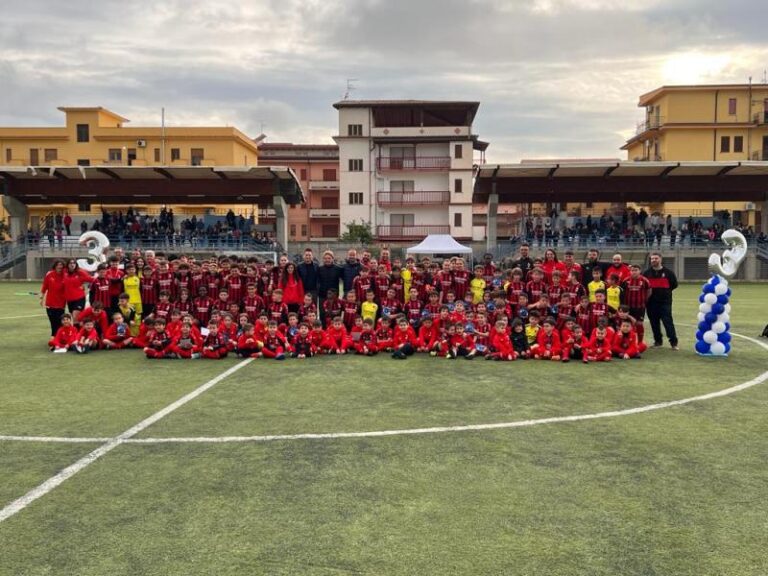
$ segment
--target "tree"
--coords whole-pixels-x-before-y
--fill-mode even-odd
[[[367,244],[371,243],[373,240],[372,228],[370,222],[364,222],[358,223],[354,220],[350,223],[346,224],[347,229],[341,237],[340,240],[346,242],[352,243]]]

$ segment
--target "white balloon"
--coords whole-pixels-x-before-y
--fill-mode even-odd
[[[697,318],[698,322],[703,322],[705,319],[705,313],[703,312],[699,312]]]
[[[714,331],[717,335],[726,331],[726,328],[725,323],[721,322],[715,322],[712,326],[712,331]]]
[[[699,308],[700,312],[706,314],[710,312],[711,312],[711,305],[706,303],[702,303]]]
[[[703,338],[704,342],[708,343],[709,344],[713,344],[718,341],[718,337],[716,333],[712,330],[711,330],[704,332]]]
[[[725,313],[730,314],[731,310],[731,305],[729,304],[725,304],[724,307]]]
[[[707,293],[704,298],[705,303],[707,303],[711,305],[716,303],[717,301],[717,297],[715,294],[711,293]]]
[[[725,345],[721,342],[717,342],[713,344],[712,344],[710,348],[710,352],[714,355],[717,356],[724,355],[725,353]]]
[[[730,321],[730,319],[729,314],[725,313],[723,313],[717,317],[717,322],[720,322],[724,324]]]
[[[725,295],[728,289],[728,286],[721,283],[721,284],[716,285],[714,289],[714,293],[719,296],[720,295]]]

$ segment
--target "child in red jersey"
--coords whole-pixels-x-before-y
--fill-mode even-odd
[[[338,297],[337,290],[329,289],[327,293],[327,297],[323,303],[323,317],[326,327],[330,327],[334,318],[342,313],[343,307],[343,302]]]
[[[257,358],[261,356],[260,351],[262,344],[257,338],[255,332],[255,328],[253,324],[248,323],[243,328],[243,332],[238,339],[237,346],[237,354],[242,357],[247,358]]]
[[[102,301],[93,301],[91,305],[81,312],[78,317],[81,323],[88,319],[93,320],[97,330],[102,338],[109,326],[108,316],[103,307]]]
[[[418,329],[420,323],[422,318],[422,305],[419,299],[417,288],[411,288],[409,291],[409,297],[408,301],[404,306],[404,312],[408,320],[410,325],[414,327],[414,329]]]
[[[112,318],[114,322],[107,328],[101,345],[106,349],[120,349],[131,346],[133,342],[133,338],[131,336],[130,329],[125,322],[123,315],[119,313],[115,313]]]
[[[93,320],[89,319],[83,323],[82,327],[78,332],[74,340],[70,345],[69,350],[82,354],[99,349],[100,339]]]
[[[397,322],[397,327],[394,332],[393,339],[393,349],[392,358],[399,359],[406,359],[414,353],[418,346],[418,340],[414,331],[405,317],[400,317]]]
[[[399,314],[401,310],[401,305],[396,296],[395,290],[388,287],[385,297],[380,300],[381,315],[393,318]]]
[[[625,359],[641,359],[640,354],[644,352],[647,348],[646,344],[637,342],[637,336],[634,330],[632,321],[628,318],[622,321],[619,331],[614,335],[613,340],[612,350],[614,357]]]
[[[212,320],[208,325],[208,334],[203,338],[202,356],[203,358],[214,359],[219,359],[227,357],[228,351],[227,344],[225,339],[220,332],[218,323]]]
[[[237,336],[238,328],[237,324],[233,321],[233,317],[228,313],[223,313],[221,322],[219,324],[219,332],[223,340],[228,351],[231,352],[235,351],[237,344]]]
[[[359,305],[354,291],[350,290],[347,294],[342,309],[342,321],[347,330],[352,330],[355,322],[355,319],[358,315]]]
[[[326,354],[334,354],[341,355],[345,354],[350,345],[349,336],[340,316],[335,316],[331,322],[331,326],[326,329],[325,335],[322,347]]]
[[[78,330],[73,326],[72,317],[70,314],[64,314],[61,319],[61,326],[54,337],[49,340],[48,345],[50,350],[55,353],[66,353],[77,338]]]
[[[267,309],[270,321],[275,321],[278,325],[287,323],[288,306],[283,301],[283,293],[281,289],[275,289],[272,293],[272,301],[268,304]]]
[[[199,335],[195,334],[192,330],[192,324],[188,322],[183,322],[179,332],[173,339],[170,349],[171,353],[175,354],[177,358],[184,359],[199,358],[203,343]]]
[[[224,286],[219,290],[218,297],[212,300],[212,309],[223,312],[229,309],[230,298],[227,286]]]
[[[391,319],[388,317],[382,317],[379,321],[375,331],[376,333],[377,345],[378,351],[391,351],[394,345],[393,336],[394,338],[394,332],[391,325]]]
[[[461,322],[455,322],[455,335],[452,342],[452,351],[454,357],[462,357],[467,360],[473,360],[477,352],[473,335],[465,331],[465,325]]]
[[[542,321],[541,328],[538,333],[536,339],[536,343],[531,346],[531,352],[534,359],[550,360],[557,361],[561,360],[561,346],[560,337],[555,328],[555,321],[551,317],[547,317]]]
[[[352,287],[358,302],[362,302],[365,301],[365,295],[368,290],[372,289],[372,280],[366,267],[362,267],[360,270],[360,274],[354,278]]]
[[[559,302],[556,306],[556,313],[557,329],[561,330],[565,327],[566,320],[573,317],[575,322],[575,309],[571,304],[570,296],[564,292],[560,298]]]
[[[418,341],[417,352],[429,352],[433,347],[437,337],[437,333],[432,318],[428,315],[422,319],[421,324],[418,330]]]
[[[276,321],[270,320],[268,324],[268,329],[263,341],[263,346],[261,350],[262,357],[272,359],[281,360],[285,360],[285,354],[288,348],[285,338],[278,330],[278,325]]]
[[[544,272],[540,269],[534,268],[531,273],[532,279],[526,285],[526,289],[529,299],[530,305],[536,304],[539,300],[541,296],[547,293],[548,286],[544,280]]]
[[[316,348],[311,338],[308,323],[302,322],[299,326],[298,333],[294,339],[292,346],[292,357],[302,359],[314,356],[316,352]]]
[[[605,327],[601,326],[596,328],[594,334],[590,340],[587,355],[587,360],[590,362],[606,362],[611,360],[612,354],[612,344],[607,337],[607,332]]]
[[[111,256],[108,260],[108,267],[105,276],[109,282],[110,311],[116,310],[118,303],[118,298],[123,292],[123,281],[124,273],[122,269],[120,269],[120,262],[118,256]]]
[[[581,326],[574,323],[571,337],[572,341],[568,348],[567,357],[564,351],[563,361],[574,360],[581,360],[586,364],[588,360],[589,340],[587,339]]]
[[[312,326],[309,336],[314,349],[316,354],[319,350],[320,351],[325,338],[325,333],[323,329],[322,322],[319,320],[315,320]]]
[[[90,286],[90,303],[100,302],[105,310],[111,310],[110,281],[106,274],[108,269],[106,264],[102,263],[97,266],[96,276]]]
[[[506,324],[502,321],[497,321],[493,331],[490,336],[489,353],[485,356],[486,360],[493,360],[510,361],[515,360],[518,356],[513,347],[510,337],[506,331]]]
[[[310,326],[314,323],[314,319],[310,320],[308,317],[310,313],[314,313],[316,318],[317,311],[317,307],[313,299],[313,295],[310,293],[304,295],[303,302],[299,309],[298,313],[300,321],[305,322]]]
[[[164,318],[158,318],[154,320],[152,330],[146,334],[146,338],[147,344],[144,350],[146,357],[150,359],[175,358],[175,354],[172,353],[170,349],[172,344],[172,340],[166,331],[166,322]]]
[[[247,314],[249,322],[254,323],[257,321],[259,313],[265,308],[264,300],[258,295],[256,285],[250,283],[246,288],[246,296],[243,301],[243,312]]]
[[[353,345],[357,354],[369,356],[374,356],[378,351],[376,336],[374,329],[374,325],[372,319],[365,319],[362,323],[362,330],[358,339]]]
[[[593,325],[589,299],[587,295],[583,294],[579,303],[574,310],[574,316],[575,314],[577,324],[581,326],[585,335],[591,336]]]
[[[563,362],[568,362],[570,359],[570,351],[575,342],[573,332],[575,324],[575,319],[571,317],[566,317],[564,320],[564,326],[559,329],[562,352],[561,354]]]
[[[573,269],[569,272],[567,281],[564,288],[564,293],[569,295],[572,306],[576,307],[581,303],[583,296],[588,295],[584,286],[581,281],[581,272],[579,267],[579,270]]]

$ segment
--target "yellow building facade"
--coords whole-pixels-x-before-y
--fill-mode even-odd
[[[258,143],[234,127],[127,127],[129,120],[105,108],[99,107],[59,107],[65,115],[65,127],[0,127],[0,165],[17,166],[252,166],[258,165]],[[62,205],[29,207],[31,221],[48,214],[66,211],[79,213],[78,206]],[[249,210],[249,206],[211,206],[173,206],[175,212],[181,214],[204,211]],[[149,208],[144,205],[134,205],[139,210]],[[94,210],[99,211],[99,205],[94,202]],[[0,207],[0,217],[5,216]]]
[[[768,160],[768,85],[728,85],[664,86],[640,96],[638,106],[645,109],[645,118],[638,126],[635,134],[622,148],[630,161],[761,161]],[[650,206],[654,210],[676,215],[711,216],[714,211],[726,210],[741,213],[743,224],[755,224],[755,208],[750,203],[725,201],[715,203],[670,203]]]

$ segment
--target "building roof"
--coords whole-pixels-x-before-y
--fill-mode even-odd
[[[338,150],[338,145],[334,144],[305,144],[281,143],[265,143],[259,143],[259,149],[262,150],[327,150]]]
[[[640,96],[638,106],[643,107],[651,103],[667,92],[700,91],[727,90],[761,90],[768,90],[768,84],[713,84],[711,85],[665,85],[644,94]]]
[[[333,104],[334,108],[375,107],[389,106],[393,107],[404,106],[431,106],[440,107],[444,106],[457,107],[465,107],[477,109],[480,105],[480,101],[459,101],[437,100],[411,100],[407,99],[399,100],[384,100],[345,100],[339,101]]]
[[[71,107],[61,106],[56,109],[66,113],[71,112],[99,112],[110,116],[123,122],[129,122],[130,120],[115,113],[110,110],[100,106],[96,107]]]

